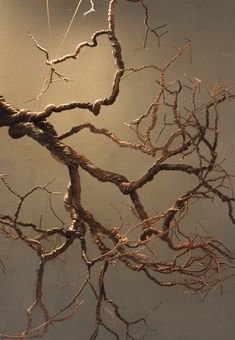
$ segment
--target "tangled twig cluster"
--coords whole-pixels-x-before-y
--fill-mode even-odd
[[[102,317],[103,303],[109,304],[114,314],[125,326],[127,339],[134,339],[130,326],[143,321],[148,331],[147,315],[137,321],[128,321],[121,313],[117,304],[108,297],[105,288],[105,276],[111,264],[119,262],[131,271],[141,272],[156,285],[168,287],[178,286],[204,297],[213,287],[220,286],[229,275],[234,267],[235,254],[221,242],[208,233],[192,232],[185,221],[191,210],[191,206],[201,200],[220,199],[227,207],[228,215],[234,225],[235,221],[233,206],[235,200],[232,188],[232,177],[223,167],[217,154],[219,133],[219,108],[221,104],[234,98],[228,89],[217,85],[212,88],[207,87],[207,97],[202,104],[199,100],[202,81],[196,78],[169,82],[165,79],[171,67],[187,50],[191,51],[192,42],[188,41],[181,47],[177,48],[175,54],[162,66],[151,64],[144,65],[137,68],[125,66],[119,41],[115,29],[115,8],[118,0],[110,0],[107,18],[108,28],[94,33],[90,42],[80,42],[72,53],[50,60],[48,51],[38,43],[34,37],[30,35],[38,49],[44,53],[50,74],[45,86],[38,97],[42,96],[52,84],[54,75],[66,80],[56,69],[57,65],[79,57],[80,51],[85,48],[95,48],[101,35],[107,36],[110,42],[116,69],[114,74],[112,87],[109,95],[92,103],[75,101],[59,105],[49,104],[40,112],[19,109],[10,104],[1,96],[0,101],[0,125],[9,127],[9,136],[16,139],[28,136],[47,149],[54,158],[67,167],[70,179],[67,192],[64,197],[65,209],[70,213],[71,225],[48,228],[21,220],[20,213],[25,201],[30,198],[33,192],[43,189],[49,196],[56,194],[49,190],[49,183],[43,186],[36,186],[23,195],[18,194],[9,184],[4,173],[0,178],[1,182],[19,200],[14,216],[0,214],[1,235],[22,240],[36,253],[40,262],[37,271],[35,299],[27,310],[27,325],[23,333],[10,335],[2,334],[2,338],[23,339],[42,336],[51,324],[71,317],[79,310],[81,293],[88,287],[92,290],[96,299],[96,325],[89,339],[96,339],[102,326],[115,338],[120,340],[120,335],[107,324]],[[48,118],[57,112],[63,112],[74,109],[87,110],[96,115],[102,114],[102,107],[114,104],[119,95],[121,79],[146,69],[152,69],[156,74],[157,89],[154,100],[140,116],[126,125],[135,133],[136,139],[135,143],[124,140],[105,128],[98,128],[89,122],[74,126],[62,135],[58,135],[55,126],[48,122]],[[67,138],[78,133],[87,128],[92,134],[105,136],[118,146],[149,155],[154,161],[140,178],[129,179],[122,175],[100,168],[85,156],[80,154],[63,141]],[[76,241],[80,242],[81,256],[87,269],[87,273],[81,286],[69,303],[51,316],[48,311],[43,299],[43,282],[45,265],[62,255]],[[79,173],[85,171],[100,182],[113,184],[120,190],[120,194],[129,196],[131,209],[138,222],[126,229],[103,225],[83,205],[81,200],[82,186]],[[149,216],[139,194],[138,190],[150,182],[154,182],[162,171],[169,174],[177,172],[194,178],[193,185],[164,211]],[[165,32],[159,33],[165,25],[155,28],[150,27],[147,7],[142,0],[126,0],[139,4],[144,10],[145,35],[143,45],[145,49],[149,33],[153,34],[158,45]],[[36,307],[40,308],[44,318],[44,323],[36,327],[32,326],[33,314]],[[87,239],[92,241],[100,254],[92,258],[87,249]],[[60,238],[59,246],[53,243],[50,250],[44,249],[44,239],[51,241],[59,234]],[[169,253],[168,259],[153,251],[161,242]],[[98,288],[94,286],[91,280],[94,267],[99,267]],[[0,268],[4,271],[4,264],[0,261]],[[95,5],[91,0],[92,12]],[[183,103],[187,97],[187,106]]]

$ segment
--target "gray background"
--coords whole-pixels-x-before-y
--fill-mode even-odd
[[[50,103],[58,104],[72,100],[91,101],[109,94],[113,73],[113,60],[106,38],[101,38],[99,47],[82,52],[78,61],[68,63],[58,68],[73,80],[68,84],[56,82],[38,104],[24,103],[38,94],[47,71],[42,54],[36,49],[26,33],[28,29],[40,43],[55,54],[77,3],[71,0],[50,0],[52,39],[48,38],[47,22],[45,2],[37,0],[0,0],[0,90],[6,98],[17,106],[39,109]],[[175,288],[167,289],[155,287],[139,274],[131,273],[117,266],[107,278],[107,288],[115,301],[119,300],[124,313],[132,318],[140,316],[151,307],[163,301],[158,310],[149,317],[150,326],[157,329],[156,333],[148,333],[146,339],[181,340],[205,340],[234,339],[235,283],[233,278],[224,284],[223,296],[219,290],[212,291],[204,302]],[[163,40],[165,44],[182,45],[186,36],[193,41],[193,62],[191,66],[186,54],[171,70],[170,79],[182,78],[184,72],[190,76],[205,80],[209,84],[216,82],[226,85],[233,91],[235,86],[234,65],[235,2],[231,0],[150,0],[145,2],[151,7],[151,21],[155,27],[167,23],[169,32]],[[6,267],[6,275],[0,276],[0,332],[21,330],[25,321],[25,308],[32,302],[37,260],[27,248],[18,241],[14,242],[0,237],[0,256]],[[51,187],[55,190],[65,193],[68,180],[67,171],[33,141],[26,138],[17,141],[9,139],[6,128],[1,128],[0,133],[0,171],[10,174],[9,182],[20,194],[36,184],[44,184],[52,178],[56,178]],[[157,76],[150,71],[123,80],[120,96],[113,107],[103,109],[101,115],[95,119],[88,113],[79,110],[56,115],[51,120],[61,132],[86,120],[114,131],[124,138],[131,138],[131,133],[121,124],[138,116],[147,106],[154,94],[153,83]],[[162,63],[175,50],[164,46],[160,49],[154,48],[154,41],[150,39],[148,51],[138,49],[142,43],[144,29],[142,11],[138,5],[120,0],[117,9],[117,32],[123,47],[124,58],[129,66],[149,62]],[[124,150],[120,150],[101,136],[95,137],[85,132],[69,140],[70,144],[102,168],[117,171],[133,179],[142,174],[147,165],[153,162],[146,157]],[[45,283],[45,297],[51,313],[73,294],[75,286],[81,283],[84,269],[78,259],[79,248],[77,243],[69,250],[64,259],[48,265]],[[129,223],[133,222],[133,218],[127,208],[125,199],[111,185],[106,187],[82,173],[83,187],[83,202],[101,222],[108,224],[118,223],[118,217],[110,202],[122,212],[123,219]],[[83,18],[82,13],[89,8],[89,1],[84,0],[69,34],[62,49],[62,53],[67,53],[74,49],[76,43],[88,39],[95,30],[105,27],[107,0],[95,0],[96,12]],[[149,211],[161,209],[170,204],[178,194],[183,193],[191,181],[180,176],[167,178],[161,176],[157,185],[148,185],[139,192]],[[92,294],[87,293],[80,312],[73,319],[52,327],[43,339],[87,339],[88,330],[93,324]],[[200,204],[192,214],[192,223],[198,220],[217,236],[233,247],[235,236],[235,230],[226,216],[226,209],[216,200],[209,208]],[[221,139],[220,143],[221,159],[226,158],[225,165],[230,172],[234,171],[234,103],[221,109]],[[26,204],[22,213],[26,218],[38,222],[42,213],[44,223],[55,224],[59,222],[51,215],[46,194],[38,193]],[[0,204],[2,212],[13,212],[17,201],[1,186]],[[66,220],[68,215],[63,211],[62,196],[54,198],[54,204],[62,219]],[[110,339],[110,335],[102,332],[99,339]],[[115,327],[121,327],[118,321],[113,320]],[[37,322],[41,317],[36,315]]]

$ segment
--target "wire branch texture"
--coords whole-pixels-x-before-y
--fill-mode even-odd
[[[38,100],[53,84],[54,76],[66,80],[56,69],[58,64],[67,63],[74,59],[79,60],[81,49],[94,48],[98,45],[100,36],[105,36],[109,41],[115,67],[112,84],[108,96],[91,102],[83,102],[73,101],[56,105],[50,103],[40,112],[16,108],[1,95],[0,100],[0,127],[8,127],[9,137],[17,139],[27,136],[49,151],[48,155],[64,165],[67,169],[70,180],[64,199],[65,210],[70,214],[70,225],[66,225],[58,218],[58,226],[43,227],[21,219],[21,211],[26,201],[31,199],[34,192],[41,191],[53,199],[56,194],[50,190],[50,182],[45,185],[34,187],[23,195],[19,194],[10,185],[6,174],[0,174],[1,183],[18,201],[17,208],[12,216],[4,213],[0,213],[0,228],[2,237],[21,240],[35,253],[39,260],[35,285],[35,299],[26,311],[27,323],[23,331],[16,334],[1,334],[2,339],[22,339],[41,337],[54,324],[73,317],[80,309],[85,290],[91,290],[96,302],[94,328],[88,338],[96,339],[103,328],[111,338],[121,339],[121,335],[109,325],[103,316],[104,308],[108,307],[124,327],[126,339],[136,339],[131,327],[138,323],[143,323],[145,328],[143,340],[149,330],[148,317],[158,306],[138,320],[128,320],[106,291],[105,278],[111,266],[119,263],[130,271],[137,272],[155,285],[166,287],[178,286],[203,298],[215,287],[222,286],[224,280],[234,273],[235,255],[225,244],[208,233],[193,232],[188,226],[188,219],[193,205],[202,200],[206,202],[216,199],[221,200],[231,221],[235,225],[234,206],[235,200],[232,187],[232,176],[222,166],[218,155],[220,107],[234,97],[226,87],[217,86],[208,89],[207,99],[202,103],[199,99],[203,82],[198,79],[185,79],[185,83],[177,79],[172,82],[167,81],[172,66],[187,52],[191,52],[192,42],[188,40],[180,47],[176,48],[174,54],[162,65],[147,64],[140,67],[126,67],[122,54],[122,49],[116,31],[116,10],[119,0],[110,0],[107,16],[107,27],[94,33],[89,41],[79,43],[71,53],[51,59],[48,51],[29,33],[35,46],[45,56],[45,62],[49,69],[49,76],[44,87],[37,97]],[[74,126],[63,134],[58,135],[55,126],[48,122],[48,118],[59,112],[63,114],[70,110],[87,110],[96,116],[101,115],[103,106],[114,106],[119,95],[121,80],[149,69],[156,73],[156,80],[153,86],[157,87],[154,100],[148,104],[148,109],[126,125],[135,133],[136,143],[125,140],[106,128],[99,128],[89,122]],[[152,164],[139,178],[126,178],[123,174],[100,168],[91,160],[65,142],[69,137],[78,135],[84,128],[97,137],[101,135],[120,147],[144,154],[152,159]],[[75,242],[79,242],[81,257],[86,267],[86,274],[82,283],[70,301],[54,314],[50,314],[44,301],[43,288],[45,268],[49,262],[60,258]],[[83,185],[79,174],[83,171],[102,183],[109,183],[119,188],[120,194],[128,197],[130,206],[137,222],[127,228],[103,225],[82,203]],[[174,172],[193,177],[192,185],[163,211],[150,215],[143,203],[139,189],[150,183],[154,183],[162,172],[171,176]],[[149,37],[151,33],[156,41],[156,46],[160,46],[165,34],[165,24],[156,28],[150,26],[148,7],[143,0],[126,0],[142,8],[145,30],[143,48],[147,47]],[[34,326],[34,311],[39,308],[44,320],[41,324]],[[168,261],[159,251],[153,252],[161,244],[170,254]],[[93,258],[86,245],[91,242],[99,254]],[[90,1],[91,8],[84,15],[95,11],[95,1]],[[49,15],[49,1],[46,1],[48,16],[48,27],[51,35]],[[182,109],[185,97],[190,98],[190,104]],[[0,261],[0,270],[4,272],[4,264]],[[162,117],[163,108],[168,112]],[[43,245],[46,239],[50,247]]]

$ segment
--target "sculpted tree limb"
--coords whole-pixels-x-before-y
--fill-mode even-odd
[[[175,53],[162,66],[149,64],[138,67],[126,67],[122,54],[121,44],[116,33],[116,17],[115,10],[119,0],[110,0],[107,16],[107,27],[94,33],[89,41],[78,43],[74,51],[61,57],[51,59],[47,50],[30,34],[36,48],[44,54],[50,74],[45,86],[37,98],[41,97],[52,85],[55,76],[67,79],[56,70],[57,64],[68,63],[73,59],[79,60],[81,49],[94,48],[98,45],[100,36],[108,37],[115,67],[112,86],[106,97],[90,102],[73,101],[56,105],[50,103],[40,112],[17,108],[7,101],[7,93],[0,97],[0,127],[8,127],[9,138],[20,139],[26,136],[48,150],[48,154],[67,168],[70,181],[64,199],[64,208],[70,215],[70,225],[65,225],[58,217],[58,226],[42,226],[23,219],[21,212],[26,201],[37,191],[42,191],[51,197],[56,194],[50,190],[50,182],[42,186],[38,185],[24,194],[20,194],[13,189],[5,174],[0,175],[0,180],[10,194],[16,196],[18,203],[14,214],[10,215],[0,212],[0,226],[2,235],[13,240],[19,239],[34,251],[39,261],[37,272],[35,291],[35,299],[27,309],[27,324],[20,334],[1,334],[3,339],[18,339],[35,338],[43,335],[51,325],[69,318],[78,312],[83,302],[80,298],[85,291],[91,289],[96,300],[95,325],[89,339],[97,338],[102,327],[106,330],[112,338],[121,339],[121,335],[108,324],[103,317],[103,307],[108,304],[113,314],[124,326],[126,339],[135,339],[131,326],[142,322],[145,326],[144,337],[148,330],[148,317],[150,312],[138,320],[129,320],[123,316],[118,304],[106,292],[105,279],[110,266],[118,262],[130,270],[144,275],[156,285],[167,287],[179,286],[204,298],[212,288],[222,285],[224,280],[233,273],[235,254],[221,241],[208,234],[192,231],[187,218],[190,214],[192,206],[202,199],[206,202],[215,198],[220,199],[224,204],[231,222],[235,224],[233,205],[235,201],[232,186],[232,176],[223,167],[218,154],[220,107],[235,98],[227,88],[216,86],[208,90],[207,98],[202,103],[199,99],[202,81],[196,78],[184,83],[180,80],[167,81],[172,68],[187,50],[191,53],[192,42],[188,41],[181,47],[177,47]],[[148,106],[147,110],[125,125],[135,133],[135,142],[124,140],[115,133],[105,128],[99,128],[90,122],[81,123],[58,135],[56,126],[47,120],[55,113],[61,113],[61,121],[71,110],[87,110],[96,116],[102,115],[102,107],[114,105],[119,95],[122,80],[135,74],[150,69],[157,74],[153,86],[157,87],[154,99]],[[143,174],[137,178],[128,178],[120,173],[101,168],[86,156],[66,143],[66,139],[78,135],[84,128],[97,137],[101,135],[121,148],[127,148],[134,152],[143,154],[152,158],[152,165],[146,168]],[[80,243],[80,255],[86,267],[86,273],[83,282],[69,302],[54,314],[50,314],[43,298],[43,286],[44,272],[48,262],[56,260],[76,242]],[[83,170],[105,186],[108,182],[119,189],[121,195],[128,196],[130,207],[137,221],[127,229],[103,224],[84,206],[82,198],[85,193],[80,175]],[[153,184],[163,172],[171,176],[174,172],[195,178],[187,191],[178,197],[163,211],[150,215],[142,200],[141,189],[148,183]],[[140,6],[143,10],[145,30],[143,48],[147,47],[149,34],[153,34],[158,47],[166,32],[161,33],[166,24],[152,29],[150,25],[148,8],[143,0],[126,0]],[[35,308],[40,309],[44,319],[42,324],[33,326]],[[159,243],[166,247],[166,254],[154,253],[152,247],[158,248]],[[94,257],[87,246],[91,242],[99,255]],[[87,14],[95,10],[94,2],[90,1],[91,7]],[[55,244],[53,239],[60,236],[59,244]],[[0,261],[0,269],[4,272],[4,264]],[[45,240],[49,241],[49,248],[44,245]],[[99,273],[97,278],[94,268],[98,268]]]

